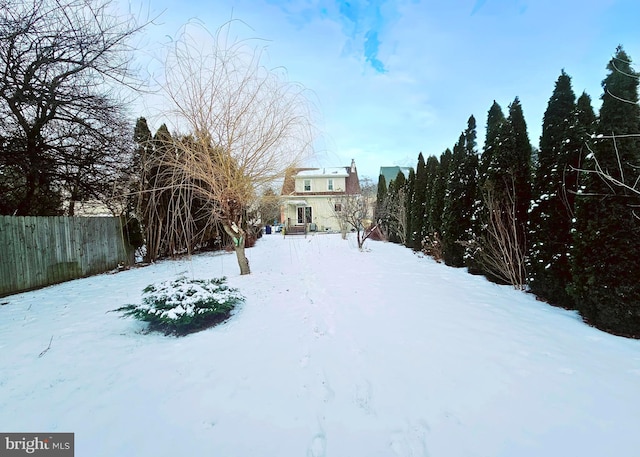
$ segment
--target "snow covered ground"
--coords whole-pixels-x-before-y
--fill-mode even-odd
[[[640,453],[640,342],[610,335],[584,325],[575,313],[547,306],[528,295],[445,266],[393,244],[367,241],[367,252],[358,251],[354,241],[323,234],[306,237],[265,235],[248,253],[253,274],[240,277],[234,253],[211,253],[118,273],[97,276],[0,299],[0,393],[0,432],[75,432],[76,457],[176,456],[271,457],[378,457],[411,456],[453,457],[630,456]],[[141,333],[144,324],[108,311],[129,303],[138,303],[144,286],[183,274],[197,279],[226,275],[230,286],[239,288],[247,300],[225,324],[181,338]]]

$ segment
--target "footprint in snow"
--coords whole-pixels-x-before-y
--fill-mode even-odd
[[[366,413],[364,414],[370,415],[375,414],[372,403],[372,389],[371,384],[368,380],[363,384],[356,384],[356,390],[354,400],[356,405]]]
[[[326,438],[324,433],[319,433],[314,436],[310,445],[307,451],[307,457],[325,457],[326,453]]]
[[[428,457],[429,455],[427,448],[426,440],[429,427],[425,420],[420,420],[415,423],[408,422],[406,430],[394,432],[391,436],[391,440],[389,445],[393,451],[395,456],[400,457]]]

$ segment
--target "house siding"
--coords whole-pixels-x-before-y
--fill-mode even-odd
[[[295,192],[299,194],[321,193],[328,192],[342,192],[346,189],[345,177],[301,177],[295,179]],[[311,180],[311,191],[305,191],[304,186],[304,180]],[[334,191],[330,191],[328,188],[328,183],[329,179],[333,180]]]
[[[339,231],[339,224],[334,211],[334,204],[339,197],[348,194],[360,194],[360,187],[354,161],[349,167],[321,168],[314,169],[306,168],[291,170],[285,177],[282,190],[281,222],[287,226],[299,226],[307,222],[298,222],[298,208],[305,207],[311,207],[311,224],[315,224],[316,230],[321,231]],[[305,181],[310,182],[311,186],[310,190],[305,190]],[[333,180],[333,190],[329,190],[329,180]]]
[[[333,230],[339,230],[338,223],[333,210],[333,202],[330,196],[324,196],[310,195],[303,198],[307,205],[293,204],[284,204],[284,219],[282,222],[286,225],[298,225],[297,214],[297,208],[307,206],[312,208],[312,221],[316,226],[318,231]]]

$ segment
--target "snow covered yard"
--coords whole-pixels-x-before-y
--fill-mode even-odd
[[[610,335],[584,325],[577,314],[548,306],[531,296],[442,265],[394,244],[367,241],[368,252],[358,252],[354,240],[342,241],[338,234],[283,238],[276,234],[263,237],[248,253],[253,274],[240,277],[234,253],[210,253],[110,275],[97,276],[0,299],[0,337],[0,430],[4,432],[75,432],[76,456],[181,456],[268,457],[421,456],[442,457],[497,456],[633,456],[640,450],[640,342]],[[194,278],[228,277],[228,285],[238,288],[247,300],[230,320],[220,326],[180,338],[141,333],[144,324],[108,311],[130,303],[139,303],[144,286],[185,274]]]

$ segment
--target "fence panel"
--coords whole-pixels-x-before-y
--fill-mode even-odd
[[[120,218],[96,217],[68,217],[0,216],[0,297],[90,275],[102,273],[115,268],[120,264],[130,264],[133,259],[132,251],[123,236]]]

